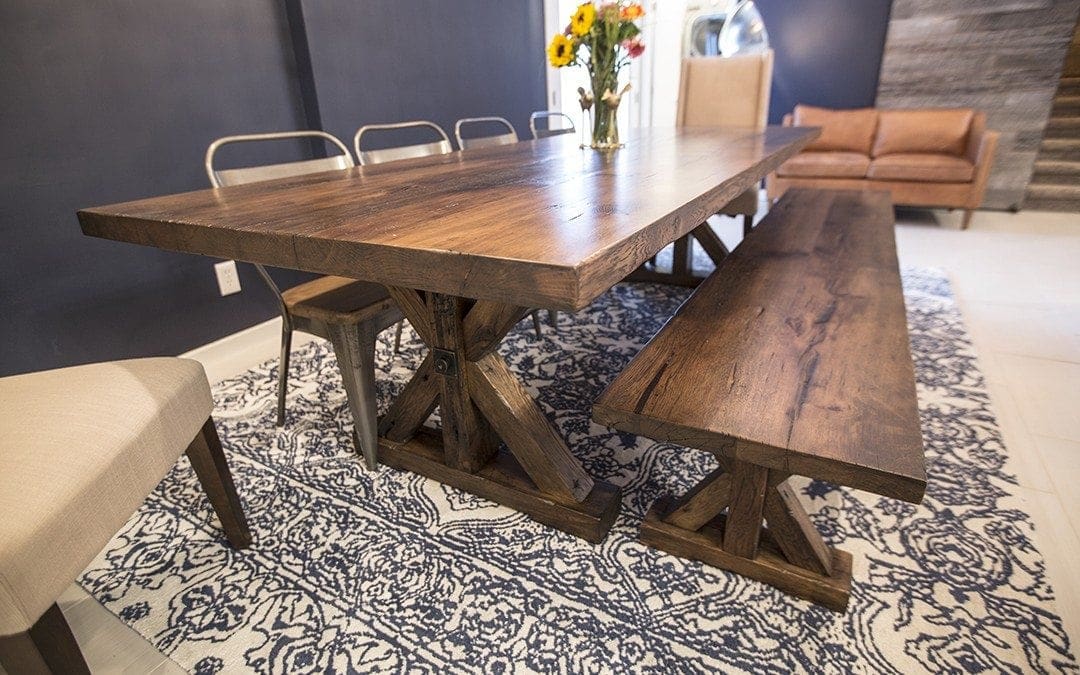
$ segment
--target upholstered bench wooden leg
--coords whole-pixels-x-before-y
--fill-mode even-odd
[[[849,553],[828,547],[815,529],[792,488],[787,484],[788,474],[749,463],[724,458],[721,466],[679,500],[662,499],[650,510],[641,526],[640,539],[645,544],[678,556],[690,558],[770,584],[784,591],[841,612],[845,609],[849,598],[852,559]]]
[[[46,675],[51,673],[69,675],[89,675],[90,671],[58,604],[53,604],[29,630],[18,634],[0,637],[0,663],[9,674]]]
[[[229,542],[237,549],[247,548],[251,542],[251,537],[247,522],[212,418],[208,418],[199,432],[186,450],[187,456],[221,523]]]

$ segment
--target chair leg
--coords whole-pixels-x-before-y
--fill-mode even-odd
[[[281,340],[281,348],[279,362],[278,385],[277,412],[277,419],[276,424],[279,428],[285,424],[285,404],[287,389],[287,384],[291,349],[292,329],[290,325],[283,322]]]
[[[331,324],[328,331],[338,362],[355,427],[355,437],[368,469],[374,470],[377,466],[378,435],[376,413],[375,372],[375,335],[373,325],[367,322],[359,324]]]
[[[251,535],[212,417],[207,419],[202,428],[188,447],[186,453],[199,480],[225,532],[227,538],[234,548],[240,549],[247,548],[251,542]]]
[[[558,310],[548,310],[548,314],[549,322],[553,329],[558,329]]]
[[[967,230],[969,226],[974,213],[974,209],[965,209],[964,212],[961,223],[961,230]]]
[[[749,235],[752,230],[753,226],[753,216],[743,214],[743,234],[744,238]]]
[[[538,310],[534,310],[531,314],[535,332],[537,339],[541,339],[542,335],[541,329],[541,325]]]
[[[404,322],[403,320],[397,322],[395,330],[394,348],[393,352],[397,355],[400,351],[400,347],[403,329]]]
[[[54,603],[28,631],[9,636],[0,637],[0,663],[6,672],[12,674],[65,674],[89,675],[90,671],[60,607]]]

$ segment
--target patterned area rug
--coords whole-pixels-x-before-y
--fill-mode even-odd
[[[533,522],[523,515],[415,475],[385,468],[364,472],[349,439],[350,419],[331,349],[314,343],[295,354],[285,430],[274,428],[274,363],[216,386],[217,422],[256,538],[252,549],[238,554],[226,545],[187,461],[183,459],[79,580],[88,592],[182,666],[196,673],[231,672],[788,672],[1077,671],[1026,515],[1012,494],[1016,480],[1003,471],[1006,456],[979,369],[943,275],[908,269],[905,284],[930,480],[921,507],[816,482],[798,484],[804,501],[828,542],[852,552],[856,560],[850,609],[841,616],[746,578],[644,547],[635,541],[639,522],[658,496],[683,493],[716,465],[708,454],[608,430],[589,422],[590,402],[684,300],[688,291],[656,285],[620,284],[577,315],[560,313],[558,329],[537,340],[526,320],[508,338],[502,349],[591,474],[625,488],[618,523],[603,543],[596,546]],[[424,354],[416,337],[396,357],[385,333],[379,345],[381,406],[399,390]]]

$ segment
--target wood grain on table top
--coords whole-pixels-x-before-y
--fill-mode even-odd
[[[167,249],[216,256],[526,306],[579,310],[675,238],[683,235],[814,139],[816,129],[770,127],[766,130],[668,127],[627,132],[625,148],[607,153],[578,148],[576,136],[568,135],[399,162],[159,197],[81,210],[78,215],[85,234]]]

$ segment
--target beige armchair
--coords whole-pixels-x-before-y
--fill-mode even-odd
[[[89,673],[86,663],[56,600],[115,534],[185,452],[231,545],[243,549],[251,543],[250,532],[211,415],[213,400],[203,367],[197,361],[175,358],[147,358],[79,366],[0,378],[0,544],[0,665],[9,673]]]
[[[683,59],[677,113],[677,126],[734,126],[764,128],[767,123],[773,65],[773,52],[770,50],[760,54],[729,57],[698,57]],[[742,214],[744,235],[750,232],[758,204],[758,190],[755,186],[734,199],[719,212],[724,215],[737,216]]]

